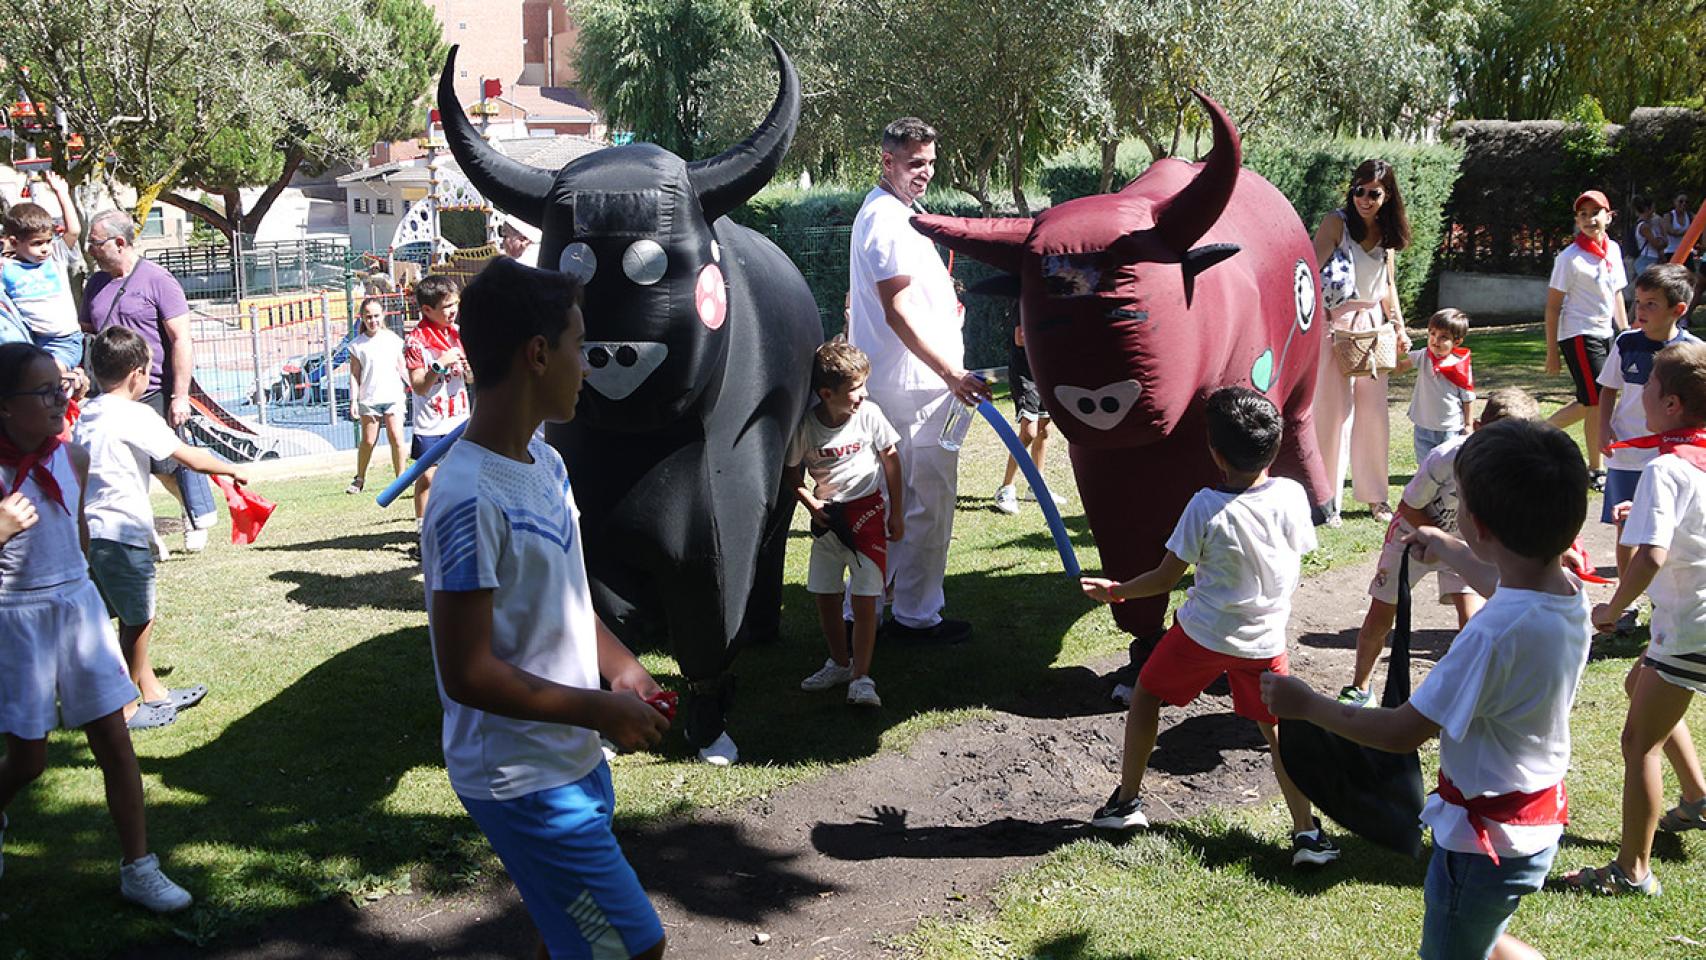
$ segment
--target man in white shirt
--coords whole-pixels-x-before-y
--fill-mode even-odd
[[[871,357],[868,392],[901,435],[899,448],[905,484],[905,539],[891,546],[889,560],[892,621],[884,627],[884,638],[906,643],[956,643],[970,638],[970,623],[942,618],[943,588],[956,497],[957,453],[939,445],[941,430],[954,402],[976,404],[990,395],[986,383],[963,368],[963,309],[955,296],[952,281],[932,243],[911,227],[910,219],[934,175],[937,132],[920,119],[904,118],[891,123],[882,134],[881,179],[864,200],[854,224],[851,243],[848,339]]]

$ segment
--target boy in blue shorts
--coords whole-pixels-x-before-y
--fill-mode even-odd
[[[515,881],[542,938],[540,957],[662,957],[663,927],[612,832],[613,790],[599,735],[627,750],[658,744],[669,725],[660,687],[594,614],[581,544],[578,512],[561,456],[534,434],[542,423],[571,420],[582,382],[580,286],[566,277],[498,257],[467,288],[460,303],[469,322],[463,346],[482,394],[464,435],[441,461],[421,535],[426,604],[444,719],[441,738],[451,785]]]
[[[1679,326],[1693,295],[1689,272],[1681,265],[1665,263],[1649,267],[1635,280],[1635,328],[1616,336],[1598,378],[1602,393],[1599,407],[1600,435],[1610,451],[1601,522],[1620,527],[1612,515],[1618,505],[1632,501],[1644,467],[1657,456],[1657,449],[1613,447],[1615,443],[1648,434],[1642,404],[1642,390],[1649,379],[1656,353],[1672,343],[1699,341]],[[1619,578],[1623,574],[1635,549],[1619,543],[1615,551]],[[1621,626],[1633,628],[1632,616]]]
[[[1570,758],[1569,714],[1585,663],[1590,639],[1589,601],[1581,583],[1559,563],[1586,518],[1589,478],[1580,450],[1562,430],[1535,421],[1509,418],[1478,430],[1464,443],[1455,461],[1460,500],[1459,539],[1430,526],[1416,531],[1412,548],[1421,562],[1447,564],[1487,599],[1405,705],[1392,709],[1344,705],[1312,692],[1304,682],[1275,673],[1262,677],[1262,695],[1268,709],[1281,718],[1301,718],[1368,747],[1406,753],[1439,736],[1439,786],[1427,799],[1420,819],[1432,829],[1433,850],[1424,887],[1425,910],[1419,955],[1425,960],[1540,957],[1532,948],[1504,931],[1521,898],[1542,888],[1568,816],[1564,780]]]

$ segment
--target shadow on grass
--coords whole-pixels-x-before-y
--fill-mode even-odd
[[[322,540],[287,542],[275,544],[258,544],[250,548],[260,552],[309,552],[327,550],[340,550],[362,552],[387,551],[403,554],[416,539],[414,530],[399,525],[381,532],[347,534]]]
[[[1426,858],[1411,860],[1351,836],[1336,833],[1333,838],[1344,850],[1341,860],[1321,868],[1302,870],[1292,866],[1290,845],[1276,836],[1257,836],[1237,824],[1218,832],[1202,829],[1192,821],[1172,821],[1152,827],[1152,832],[1160,832],[1185,844],[1208,870],[1217,871],[1229,867],[1242,867],[1257,879],[1305,895],[1320,894],[1339,884],[1352,882],[1399,888],[1415,888],[1419,892],[1426,871]]]
[[[1081,819],[1060,818],[1041,822],[1006,817],[974,826],[907,827],[908,810],[879,805],[857,822],[840,824],[817,823],[811,831],[811,845],[825,856],[844,861],[863,861],[894,858],[924,859],[1038,857],[1096,833]]]
[[[296,585],[285,594],[288,600],[308,608],[320,610],[342,610],[379,609],[416,613],[424,608],[419,566],[411,565],[353,576],[343,573],[327,573],[308,570],[278,570],[269,575],[272,580]]]

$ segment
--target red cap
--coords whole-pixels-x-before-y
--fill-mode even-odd
[[[1605,194],[1598,190],[1590,189],[1582,193],[1575,199],[1572,209],[1579,208],[1584,201],[1592,201],[1607,211],[1611,211],[1611,206]]]

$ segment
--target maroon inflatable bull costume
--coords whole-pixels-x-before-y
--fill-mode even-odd
[[[1218,104],[1201,97],[1213,124],[1215,148],[1201,165],[1163,158],[1119,192],[1063,202],[1029,220],[915,216],[914,226],[937,242],[1018,276],[1024,336],[1033,373],[1053,421],[1068,439],[1078,489],[1108,577],[1126,579],[1155,567],[1183,508],[1197,489],[1221,482],[1206,445],[1203,409],[1208,394],[1225,385],[1248,385],[1273,399],[1284,417],[1284,439],[1273,472],[1302,481],[1316,505],[1327,502],[1330,490],[1315,444],[1311,408],[1321,350],[1317,269],[1309,235],[1288,201],[1260,175],[1242,169],[1239,136]],[[1117,624],[1135,635],[1134,661],[1163,633],[1167,596],[1114,605]]]

